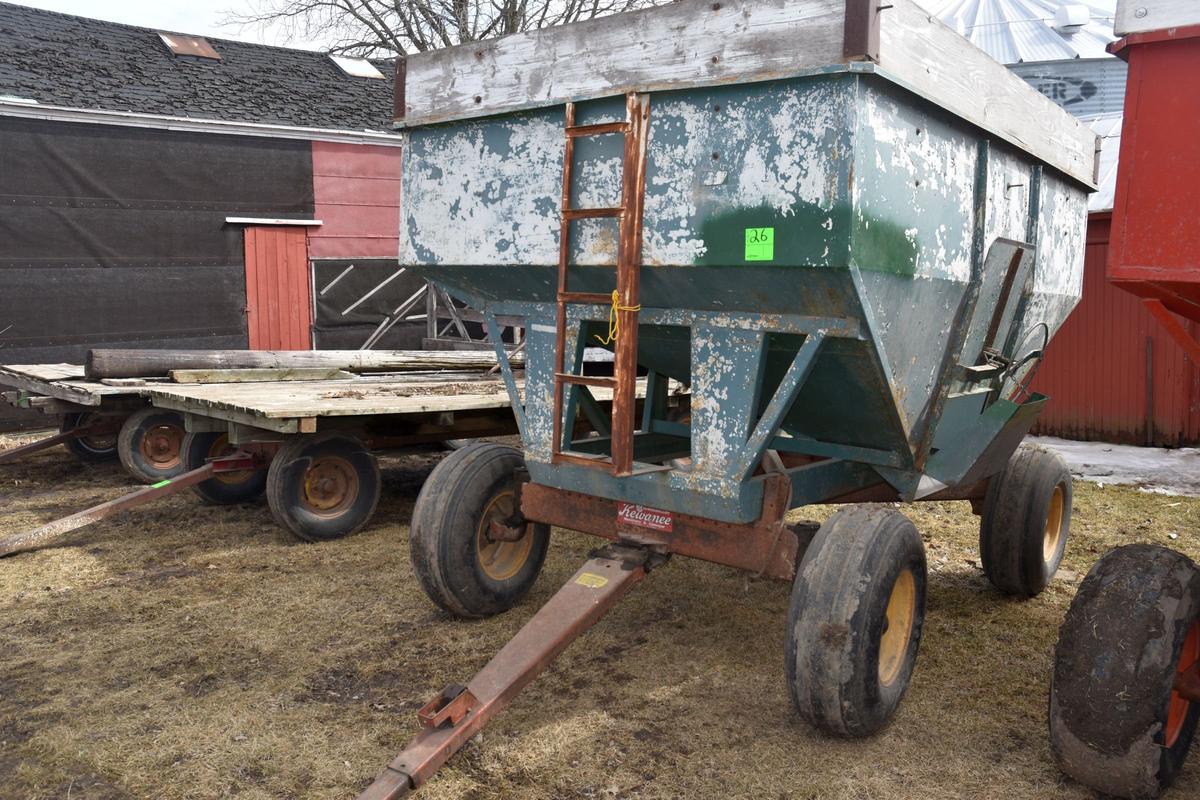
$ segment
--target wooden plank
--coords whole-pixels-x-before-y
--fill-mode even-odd
[[[1098,139],[1093,131],[952,30],[940,23],[910,0],[889,0],[893,7],[881,11],[881,37],[879,66],[883,74],[961,117],[998,136],[1079,181],[1094,187]]]
[[[438,370],[488,369],[496,364],[495,352],[362,351],[270,351],[216,350],[137,350],[95,349],[89,352],[86,373],[93,379],[112,377],[146,377],[165,376],[173,370],[334,368],[354,372],[392,372]]]
[[[1200,25],[1200,4],[1195,0],[1118,0],[1115,16],[1114,33],[1119,37],[1131,34],[1179,27]]]
[[[621,94],[765,80],[840,70],[875,71],[867,53],[844,53],[873,47],[873,29],[866,28],[860,42],[845,42],[846,0],[723,0],[682,0],[664,6],[408,56],[404,116],[396,124],[407,127],[458,119],[466,119]],[[1094,186],[1096,137],[1088,128],[909,0],[888,0],[879,11],[879,73],[1029,153],[1082,183]]]
[[[173,382],[187,384],[236,383],[257,382],[327,380],[338,380],[351,379],[355,377],[353,373],[334,368],[314,367],[315,368],[253,369],[214,369],[170,370],[169,376]],[[109,380],[139,380],[137,379],[105,379]]]
[[[150,396],[154,406],[285,432],[296,432],[310,418],[397,415],[505,408],[510,406],[509,395],[499,378],[463,379],[425,376],[420,380],[404,380],[402,376],[389,376],[384,379],[359,378],[351,381],[315,381],[286,383],[218,384],[161,384],[151,389]],[[611,389],[597,389],[594,393],[598,400],[611,400]],[[644,397],[645,379],[638,382],[638,395]],[[517,382],[518,391],[523,391],[523,382]]]
[[[191,415],[194,418],[208,420],[218,419],[284,433],[296,433],[299,428],[295,419],[269,419],[236,409],[218,408],[196,402],[189,398],[177,398],[166,395],[153,397],[153,406]],[[187,430],[206,429],[209,427],[201,425]]]
[[[786,76],[842,61],[844,0],[791,0],[782,3],[757,0],[681,0],[669,5],[412,55],[407,58],[403,125],[415,125],[487,115],[633,91],[662,90]]]

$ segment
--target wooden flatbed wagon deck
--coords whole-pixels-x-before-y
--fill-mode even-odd
[[[5,399],[13,405],[28,407],[79,410],[83,407],[98,407],[115,397],[136,397],[146,390],[148,381],[133,385],[127,383],[117,385],[85,379],[83,365],[59,363],[58,364],[10,365],[0,365],[0,385],[14,387],[18,392],[5,392]],[[37,402],[37,398],[46,398],[44,402]]]
[[[373,375],[334,380],[205,384],[159,384],[147,389],[147,395],[155,406],[187,414],[278,433],[313,433],[352,418],[373,417],[407,417],[425,414],[450,415],[460,412],[503,410],[502,414],[491,414],[515,432],[508,395],[500,378],[475,372],[455,371]],[[445,432],[454,439],[465,435],[450,424]]]

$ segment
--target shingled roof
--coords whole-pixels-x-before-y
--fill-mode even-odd
[[[385,79],[348,76],[322,53],[205,37],[221,57],[219,61],[174,56],[156,30],[74,16],[0,2],[0,94],[35,100],[38,104],[216,120],[356,131],[391,131],[394,64],[389,61],[373,61]]]

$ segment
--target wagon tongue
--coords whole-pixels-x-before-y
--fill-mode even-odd
[[[638,582],[669,557],[644,547],[610,545],[592,553],[591,557],[466,686],[450,686],[417,712],[423,729],[360,796],[357,800],[390,800],[404,796],[427,781],[443,764],[577,638],[599,620]]]

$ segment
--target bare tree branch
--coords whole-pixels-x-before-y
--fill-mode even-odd
[[[252,0],[250,12],[228,12],[221,24],[246,29],[279,31],[287,44],[302,40],[324,42],[329,53],[366,57],[383,57],[419,52],[612,14],[663,3],[669,0]]]

